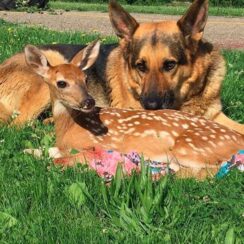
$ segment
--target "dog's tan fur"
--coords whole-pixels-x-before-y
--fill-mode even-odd
[[[164,21],[156,23],[139,23],[113,0],[111,0],[109,12],[111,21],[116,33],[120,38],[119,45],[106,54],[101,52],[101,56],[88,74],[92,82],[88,82],[88,89],[91,95],[95,97],[100,94],[97,102],[99,106],[110,106],[120,108],[146,108],[145,103],[148,97],[166,101],[152,109],[171,108],[189,112],[195,115],[202,115],[239,132],[244,133],[244,126],[226,117],[221,111],[222,107],[220,99],[221,86],[225,73],[225,62],[220,52],[209,43],[202,39],[203,33],[207,18],[208,0],[196,0],[191,6],[185,15],[178,21]],[[20,114],[14,123],[21,123],[34,118],[49,105],[49,98],[46,85],[42,82],[42,78],[35,74],[25,63],[23,54],[18,54],[7,60],[0,67],[0,118],[5,121],[16,109]],[[49,50],[43,50],[48,59],[49,63],[54,65],[67,62],[64,53],[51,46]],[[162,71],[161,65],[167,60],[176,60],[176,68],[168,72]],[[139,72],[136,66],[141,60],[145,61],[148,67],[147,72]],[[173,101],[167,98],[168,93],[174,93]],[[177,58],[177,54],[184,56],[182,64]],[[106,64],[103,69],[101,62]],[[175,53],[176,48],[181,50]],[[99,75],[102,71],[103,76]]]

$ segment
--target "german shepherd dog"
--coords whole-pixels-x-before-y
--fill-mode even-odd
[[[208,15],[208,0],[195,0],[184,15],[177,21],[168,21],[145,23],[140,24],[114,0],[111,0],[109,6],[109,14],[111,22],[116,34],[120,39],[119,44],[107,45],[102,45],[97,61],[87,73],[88,90],[92,96],[96,97],[99,106],[110,106],[119,108],[146,109],[152,110],[161,109],[175,109],[203,116],[244,134],[244,126],[226,117],[221,111],[222,107],[220,97],[221,88],[225,73],[225,62],[221,54],[213,45],[202,38]],[[20,53],[5,61],[0,67],[0,113],[6,116],[16,110],[21,113],[13,122],[17,124],[25,122],[38,116],[47,106],[50,100],[47,86],[41,80],[42,78],[34,73],[24,60],[24,54]],[[40,47],[51,65],[69,62],[84,46],[80,45],[64,45],[48,45]]]

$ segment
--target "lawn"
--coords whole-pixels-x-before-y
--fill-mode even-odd
[[[31,147],[36,148],[42,147],[45,152],[48,147],[54,144],[53,127],[43,125],[38,120],[34,124],[30,124],[19,130],[12,128],[0,127],[0,190],[1,194],[0,205],[0,237],[1,243],[115,243],[119,242],[138,243],[244,243],[244,174],[234,170],[226,177],[220,180],[210,179],[200,182],[193,179],[177,179],[172,176],[164,178],[157,182],[152,182],[146,171],[140,175],[135,175],[128,179],[121,179],[120,173],[108,188],[96,174],[80,166],[63,171],[59,168],[53,166],[46,154],[41,159],[37,159],[30,155],[23,154],[23,149]],[[14,53],[21,50],[28,43],[35,44],[59,42],[68,43],[86,43],[97,38],[97,34],[88,35],[84,33],[60,33],[52,31],[10,24],[0,21],[0,56],[1,62]],[[228,66],[228,71],[223,88],[223,102],[225,111],[233,118],[244,123],[244,75],[243,70],[244,52],[230,51],[224,51]],[[107,43],[117,41],[113,36],[102,40]]]
[[[186,10],[188,6],[189,5],[183,4],[176,3],[178,4],[176,5],[167,5],[153,6],[127,5],[123,4],[123,7],[128,11],[132,13],[149,13],[169,15],[182,15]],[[107,4],[97,3],[99,4],[91,3],[74,2],[56,1],[50,1],[48,6],[52,9],[62,9],[68,11],[72,10],[81,11],[96,11],[107,12],[108,10],[108,6]],[[244,16],[244,13],[243,8],[233,7],[220,7],[210,6],[209,11],[209,15],[216,16]]]

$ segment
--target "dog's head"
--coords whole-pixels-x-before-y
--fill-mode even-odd
[[[120,37],[120,47],[123,53],[123,57],[128,65],[128,70],[132,79],[128,80],[131,91],[136,99],[140,101],[142,106],[146,109],[176,108],[182,98],[179,92],[185,80],[189,77],[192,72],[192,63],[194,59],[194,55],[197,51],[199,43],[201,40],[204,28],[207,20],[208,4],[207,0],[196,0],[190,7],[184,16],[177,21],[167,21],[147,23],[140,24],[115,1],[110,0],[109,10],[111,22],[118,37]]]

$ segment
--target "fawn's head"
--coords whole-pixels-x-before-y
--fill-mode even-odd
[[[46,57],[42,51],[36,47],[28,44],[25,48],[25,55],[27,64],[31,66],[35,73],[36,73],[43,77],[45,81],[48,85],[50,90],[50,95],[54,102],[58,101],[67,107],[85,112],[90,112],[94,108],[95,104],[95,100],[88,94],[86,82],[86,75],[84,71],[91,67],[97,59],[99,52],[100,42],[93,42],[85,48],[76,54],[69,64],[63,64],[55,66],[51,66],[48,61]]]

